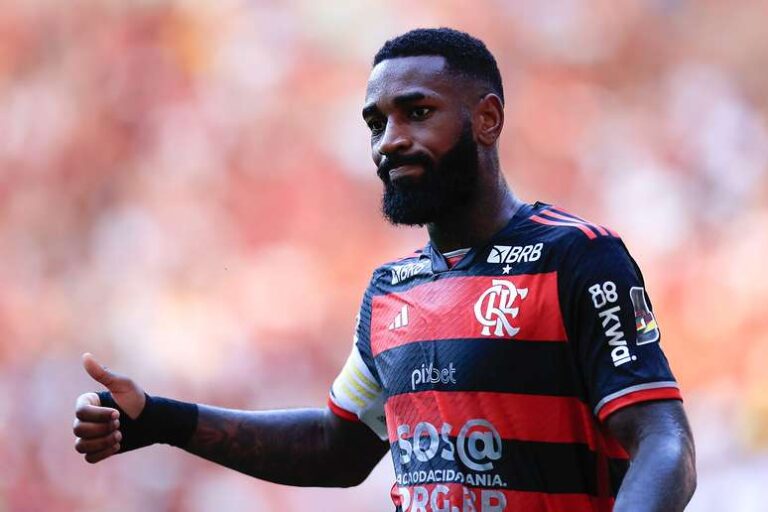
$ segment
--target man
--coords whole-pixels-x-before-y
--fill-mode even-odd
[[[261,479],[298,486],[350,486],[360,484],[389,448],[398,477],[391,496],[400,511],[683,511],[695,488],[694,446],[678,388],[659,345],[659,332],[638,268],[615,232],[544,203],[524,204],[509,191],[499,166],[497,146],[504,120],[502,83],[495,61],[481,41],[451,29],[415,30],[387,42],[375,57],[362,114],[371,132],[372,156],[384,185],[383,213],[393,224],[426,225],[430,241],[423,250],[376,269],[364,295],[351,354],[332,388],[328,408],[261,412],[228,410],[152,397],[131,380],[103,368],[88,354],[83,358],[86,371],[110,391],[79,396],[75,424],[76,448],[90,463],[160,441]]]

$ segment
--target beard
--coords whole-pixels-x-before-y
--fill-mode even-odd
[[[444,155],[439,161],[435,162],[426,155],[420,153],[404,157],[396,155],[389,157],[378,169],[377,173],[384,184],[384,192],[381,206],[384,217],[394,225],[423,225],[434,222],[468,204],[473,197],[477,187],[478,175],[478,146],[473,137],[471,122],[465,121],[462,131],[457,141]],[[389,170],[407,164],[423,166],[424,171],[420,176],[414,177],[405,176],[393,183],[389,176]]]

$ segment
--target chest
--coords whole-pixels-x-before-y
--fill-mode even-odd
[[[430,389],[517,389],[526,387],[569,364],[570,357],[558,294],[558,276],[556,270],[505,275],[500,268],[497,276],[486,269],[495,270],[495,266],[487,265],[483,274],[456,273],[428,278],[373,296],[371,312],[371,347],[378,373],[386,392],[390,395]]]

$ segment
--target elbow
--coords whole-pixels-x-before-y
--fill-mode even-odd
[[[367,479],[367,475],[361,478],[359,475],[354,475],[347,477],[338,483],[337,487],[344,488],[350,488],[355,487],[363,483]]]
[[[695,492],[697,485],[697,474],[695,460],[695,452],[691,441],[687,446],[686,454],[684,458],[684,470],[685,478],[684,476],[685,487],[687,491],[687,502],[689,502]]]
[[[682,500],[686,504],[690,501],[697,487],[697,475],[695,457],[695,449],[691,435],[682,435],[667,438],[667,442],[662,445],[667,451],[667,452],[676,463],[677,471],[673,471],[679,475],[677,479],[680,485],[681,495]]]
[[[693,438],[689,429],[676,436],[676,451],[678,454],[678,463],[681,470],[681,482],[686,492],[687,499],[686,503],[692,498],[697,486],[697,476],[695,447]]]
[[[363,483],[368,477],[372,471],[373,467],[356,467],[344,472],[340,475],[337,484],[338,487],[347,488],[355,487]]]
[[[690,501],[694,494],[697,487],[697,479],[695,471],[694,471],[690,482],[689,489],[688,501],[690,502]]]
[[[666,434],[649,436],[642,440],[634,459],[646,474],[653,475],[668,506],[664,510],[682,510],[690,501],[697,487],[697,476],[695,460],[695,451],[692,438],[686,435]]]

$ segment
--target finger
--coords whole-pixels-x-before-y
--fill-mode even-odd
[[[99,396],[99,394],[92,392],[82,394],[77,398],[76,403],[76,408],[82,406],[88,405],[99,406],[101,405]]]
[[[83,365],[88,375],[111,391],[118,391],[121,389],[117,389],[125,383],[126,379],[127,378],[114,372],[98,363],[91,353],[85,353],[83,356]]]
[[[115,420],[119,418],[119,413],[116,409],[90,405],[84,405],[78,407],[76,410],[76,418],[85,422],[94,422],[107,423]]]
[[[111,447],[101,451],[93,453],[89,453],[85,455],[85,460],[89,463],[94,464],[111,456],[118,452],[120,448],[120,444],[116,444]]]
[[[78,453],[87,454],[97,453],[109,449],[115,445],[120,443],[122,439],[122,434],[118,431],[109,435],[94,439],[87,439],[77,438],[75,444],[75,449]]]
[[[90,422],[86,422],[76,419],[73,426],[73,432],[76,437],[87,439],[91,439],[106,436],[119,429],[119,421],[115,420],[110,422],[104,422],[98,423]]]

